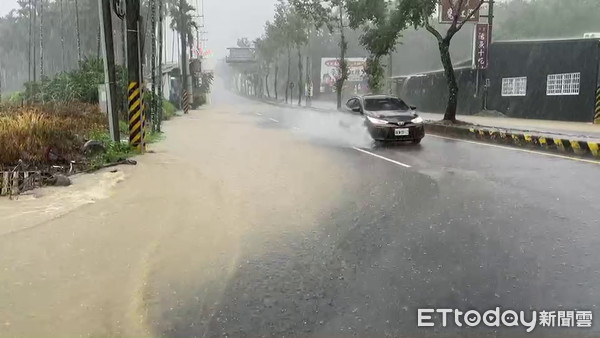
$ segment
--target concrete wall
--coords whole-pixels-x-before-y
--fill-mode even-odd
[[[416,106],[419,110],[434,113],[444,113],[448,98],[448,88],[446,79],[443,71],[438,71],[429,73],[399,78],[394,81],[393,92],[412,106]],[[482,93],[480,88],[477,92],[477,71],[467,68],[457,68],[455,71],[459,88],[458,109],[459,114],[463,114],[470,115],[478,113],[482,107]]]
[[[492,44],[490,51],[490,68],[484,72],[478,72],[469,68],[457,68],[456,73],[459,86],[459,114],[469,115],[478,113],[483,106],[485,93],[485,75],[490,81],[487,97],[487,109],[496,110],[510,117],[572,121],[593,122],[594,116],[596,91],[600,86],[600,39],[574,39],[567,40],[499,42]],[[444,112],[448,95],[446,80],[442,71],[394,78],[394,93],[423,111],[438,113]],[[562,73],[581,73],[580,95],[567,95],[551,96],[547,95],[547,75]],[[527,88],[525,96],[502,96],[502,78],[527,77]]]
[[[500,42],[492,45],[490,51],[490,66],[488,73],[491,82],[489,90],[488,106],[505,114],[512,117],[592,122],[594,114],[595,94],[597,86],[600,49],[600,41],[593,39],[579,39],[578,40],[544,41]],[[551,74],[576,73],[581,72],[580,95],[547,96],[547,76]],[[527,77],[527,95],[520,97],[513,96],[505,97],[501,96],[502,84],[502,78]]]

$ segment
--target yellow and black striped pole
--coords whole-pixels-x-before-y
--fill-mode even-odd
[[[595,108],[594,123],[595,124],[600,124],[600,87],[598,87],[596,94]]]
[[[189,94],[187,90],[184,90],[183,93],[183,106],[184,114],[188,114],[190,109],[190,101]]]
[[[128,89],[129,124],[129,141],[131,146],[141,151],[142,149],[143,135],[142,131],[143,123],[143,116],[142,118],[143,107],[140,87],[138,82],[130,82]]]

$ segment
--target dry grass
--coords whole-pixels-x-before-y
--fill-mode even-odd
[[[36,164],[46,164],[52,161],[52,156],[47,155],[50,149],[55,153],[67,160],[74,160],[79,158],[80,148],[91,133],[100,130],[106,130],[106,117],[99,112],[97,105],[78,103],[70,103],[66,104],[54,104],[19,107],[7,105],[0,105],[0,166],[14,165],[20,158],[27,163]]]

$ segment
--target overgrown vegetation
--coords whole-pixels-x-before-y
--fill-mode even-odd
[[[25,91],[23,92],[22,99],[30,103],[57,102],[76,102],[99,103],[98,90],[98,86],[104,82],[104,73],[102,61],[97,59],[86,59],[80,63],[80,69],[68,72],[61,72],[51,79],[46,77],[40,82],[31,82],[25,83]],[[119,88],[120,92],[125,92],[125,83],[120,83]],[[123,77],[119,76],[122,72],[121,68],[117,67],[118,73],[118,79]]]
[[[175,116],[177,114],[175,114],[177,109],[176,108],[170,101],[163,100],[163,120],[168,120]]]
[[[97,169],[107,164],[114,163],[127,158],[137,153],[137,150],[130,146],[128,142],[114,142],[106,131],[95,131],[90,134],[90,138],[100,142],[105,147],[106,151],[90,158],[88,165],[89,169]]]
[[[0,165],[12,165],[17,163],[20,159],[28,163],[39,164],[54,162],[62,162],[81,159],[81,146],[96,132],[107,129],[106,117],[101,113],[96,105],[81,103],[72,103],[68,105],[50,104],[20,107],[8,104],[0,105]]]

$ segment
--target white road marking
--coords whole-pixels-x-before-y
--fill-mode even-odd
[[[577,158],[561,155],[531,150],[517,148],[506,146],[499,145],[480,142],[466,140],[436,135],[428,134],[427,136],[457,141],[479,145],[486,146],[508,150],[517,151],[535,154],[552,157],[570,160],[588,163],[596,164],[600,165],[600,161],[589,160]]]
[[[259,116],[262,116],[263,114],[258,112],[254,113]]]
[[[272,122],[278,123],[279,121],[273,118],[269,118],[269,120],[274,121]]]
[[[406,168],[411,168],[411,166],[397,161],[393,160],[377,154],[361,149],[357,147],[351,147],[354,149],[360,152],[373,156],[392,163]]]
[[[300,131],[301,129],[297,127],[293,127],[293,130]]]

